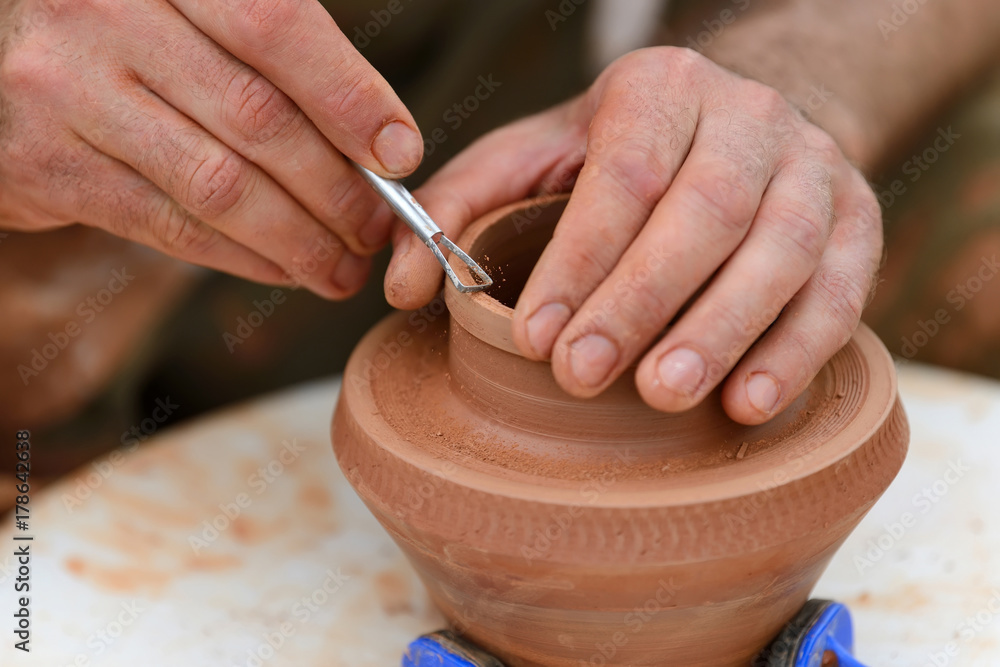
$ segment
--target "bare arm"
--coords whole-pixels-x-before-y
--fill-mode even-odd
[[[723,66],[774,87],[835,138],[849,158],[868,170],[882,165],[915,132],[987,67],[997,64],[1000,53],[1000,3],[992,0],[726,0],[715,3],[700,3],[690,12],[686,12],[666,40],[680,46],[692,46]]]

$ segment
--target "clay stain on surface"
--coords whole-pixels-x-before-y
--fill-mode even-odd
[[[376,594],[380,605],[385,613],[390,616],[402,614],[410,614],[414,612],[412,604],[413,592],[410,582],[398,572],[386,570],[381,572],[376,576],[374,581]]]
[[[324,510],[330,508],[332,504],[332,498],[328,490],[324,487],[317,484],[308,484],[302,488],[299,494],[299,501],[304,506],[320,510]]]
[[[160,593],[173,577],[174,573],[151,570],[128,566],[109,567],[86,561],[79,557],[68,557],[65,562],[66,569],[72,574],[88,581],[92,584],[110,592],[121,593],[134,593],[140,591],[144,591],[152,593]]]

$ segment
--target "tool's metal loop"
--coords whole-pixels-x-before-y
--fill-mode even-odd
[[[430,217],[409,191],[399,182],[382,178],[360,165],[352,161],[354,167],[387,203],[396,215],[400,217],[433,253],[449,278],[458,291],[465,293],[487,290],[492,284],[492,280],[483,268],[443,234],[442,230]],[[477,283],[471,285],[463,283],[453,269],[438,245],[442,245],[466,264]]]

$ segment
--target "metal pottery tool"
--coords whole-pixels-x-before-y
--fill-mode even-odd
[[[752,663],[756,667],[865,667],[853,657],[853,629],[849,610],[842,604],[826,600],[815,599],[808,602],[778,636]],[[440,631],[423,636],[411,643],[402,661],[402,667],[504,667],[501,661],[449,631]]]
[[[433,253],[455,287],[461,292],[466,293],[486,290],[494,283],[482,267],[443,234],[442,230],[430,217],[409,191],[399,182],[383,178],[351,160],[352,164],[361,175]],[[462,282],[450,265],[440,247],[440,244],[466,264],[477,283],[469,285]]]

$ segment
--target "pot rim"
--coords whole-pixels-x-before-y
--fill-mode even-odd
[[[445,301],[451,315],[461,326],[484,342],[507,352],[524,357],[513,342],[512,325],[514,310],[483,291],[461,294],[449,280],[445,283]],[[490,212],[474,222],[459,236],[458,245],[467,252],[486,231],[496,223],[516,212],[536,206],[546,207],[556,203],[568,201],[570,197],[569,193],[551,194],[513,203]],[[475,280],[466,264],[452,255],[448,260],[462,282],[471,283]]]

